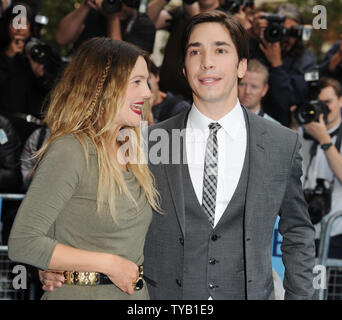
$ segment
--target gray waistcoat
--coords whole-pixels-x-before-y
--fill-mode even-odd
[[[214,229],[210,225],[207,217],[198,201],[192,185],[187,164],[182,166],[184,181],[185,217],[184,260],[183,287],[183,299],[208,299],[210,295],[214,299],[245,299],[245,286],[243,233],[245,204],[245,200],[248,178],[249,161],[248,144],[243,168],[239,182],[231,200],[228,205],[223,215]]]

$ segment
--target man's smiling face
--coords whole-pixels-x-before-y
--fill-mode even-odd
[[[247,60],[243,58],[239,63],[237,51],[228,30],[222,24],[214,22],[209,22],[196,25],[192,31],[187,44],[185,61],[184,74],[188,81],[193,93],[194,102],[196,106],[217,103],[230,105],[231,103],[235,104],[237,97],[237,81],[238,77],[242,78],[246,72]]]

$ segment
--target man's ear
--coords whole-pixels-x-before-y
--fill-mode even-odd
[[[238,66],[238,78],[243,78],[245,76],[247,69],[247,59],[244,58],[240,60]]]
[[[269,87],[269,85],[267,84],[265,84],[262,95],[262,97],[264,97],[268,91]]]
[[[187,79],[186,70],[184,66],[182,69],[183,76],[186,78],[184,79]]]

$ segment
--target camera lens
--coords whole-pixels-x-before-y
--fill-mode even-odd
[[[306,103],[298,107],[296,114],[296,117],[299,124],[306,124],[316,120],[318,116],[317,111],[314,104],[310,103]]]
[[[265,30],[264,33],[264,37],[266,41],[270,43],[274,43],[280,41],[282,37],[283,33],[283,27],[279,25],[274,24],[270,24]]]
[[[113,14],[120,11],[121,9],[122,4],[121,0],[104,0],[102,4],[102,9],[103,9],[105,13],[109,14]]]

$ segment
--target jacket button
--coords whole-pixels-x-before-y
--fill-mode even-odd
[[[182,246],[184,246],[184,239],[183,238],[179,238],[179,241]]]
[[[215,285],[211,283],[208,284],[209,289],[214,290],[220,286],[216,285]]]
[[[182,283],[181,280],[177,279],[176,278],[176,282],[179,287],[182,287]]]
[[[218,235],[214,234],[211,236],[211,240],[214,241],[216,241],[218,239]]]
[[[209,260],[209,264],[213,265],[217,263],[218,261],[216,259],[212,258],[210,259]]]

